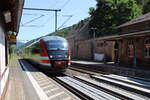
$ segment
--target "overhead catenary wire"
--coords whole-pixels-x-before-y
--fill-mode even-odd
[[[46,14],[41,14],[29,13],[23,13],[23,15],[29,15],[34,16],[38,16],[41,15],[39,16],[44,15]]]
[[[57,14],[60,10],[61,12],[61,9],[50,9],[38,8],[23,8],[24,10],[28,10],[41,11],[54,11],[55,13],[55,33],[57,30]]]
[[[22,8],[25,10],[29,10],[42,11],[61,11],[61,9],[50,9],[38,8]]]
[[[34,8],[24,8],[24,10],[35,10],[48,11],[56,11],[55,14],[55,16],[57,16],[57,11],[62,11],[59,9],[48,9]],[[41,27],[45,25],[37,25],[39,26],[35,25],[31,25],[25,26],[25,25],[34,21],[34,19],[30,21],[23,24],[22,26],[27,27]],[[70,15],[61,15],[64,17],[68,17],[68,19],[64,21],[64,22],[58,29],[59,29],[65,25],[70,19],[72,16],[70,18]],[[63,9],[70,1],[71,0],[67,0],[61,7]],[[57,19],[56,17],[55,23],[56,23],[55,26],[55,32],[57,30]],[[26,12],[26,15],[39,15],[37,14],[27,14]],[[58,2],[58,0],[56,1],[54,7]],[[37,19],[38,19],[38,18],[37,17]],[[36,20],[36,19],[35,18],[35,20]]]
[[[72,15],[67,15],[68,18],[64,21],[64,23],[57,29],[59,30],[60,29],[71,19]]]
[[[42,17],[46,15],[42,15],[40,16],[35,18],[29,21],[22,24],[22,26],[26,25],[36,20],[41,18]]]
[[[43,27],[45,25],[21,25],[21,27]]]
[[[59,2],[58,1],[60,0],[56,0],[56,1],[51,7],[51,8],[56,6]]]
[[[61,7],[61,9],[65,9],[64,8],[70,1],[71,0],[67,0]]]

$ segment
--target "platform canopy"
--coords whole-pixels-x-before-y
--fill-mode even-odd
[[[17,36],[18,35],[19,27],[21,19],[22,13],[24,2],[24,0],[0,0],[0,12],[1,20],[2,18],[4,22],[4,26],[6,30],[5,30],[7,34],[13,32],[17,33],[15,35]],[[12,32],[7,32],[10,31]]]

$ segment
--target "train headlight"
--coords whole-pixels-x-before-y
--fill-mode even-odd
[[[50,58],[53,58],[53,56],[50,56]]]
[[[65,59],[66,58],[69,56],[65,55]]]

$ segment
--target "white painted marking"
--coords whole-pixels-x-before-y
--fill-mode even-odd
[[[44,57],[39,58],[42,60],[49,60],[48,56]]]
[[[47,96],[44,92],[40,87],[36,81],[31,74],[25,65],[21,62],[21,64],[25,70],[25,72],[27,75],[29,79],[32,84],[32,85],[36,91],[37,94],[41,100],[49,100]]]
[[[45,63],[40,62],[40,64],[51,67],[51,64]]]

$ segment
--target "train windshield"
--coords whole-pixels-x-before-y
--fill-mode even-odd
[[[48,51],[49,55],[55,56],[60,55],[64,56],[68,55],[68,50],[50,50]]]
[[[49,50],[68,50],[68,45],[67,41],[55,40],[51,40],[47,42],[46,43],[48,51]]]

